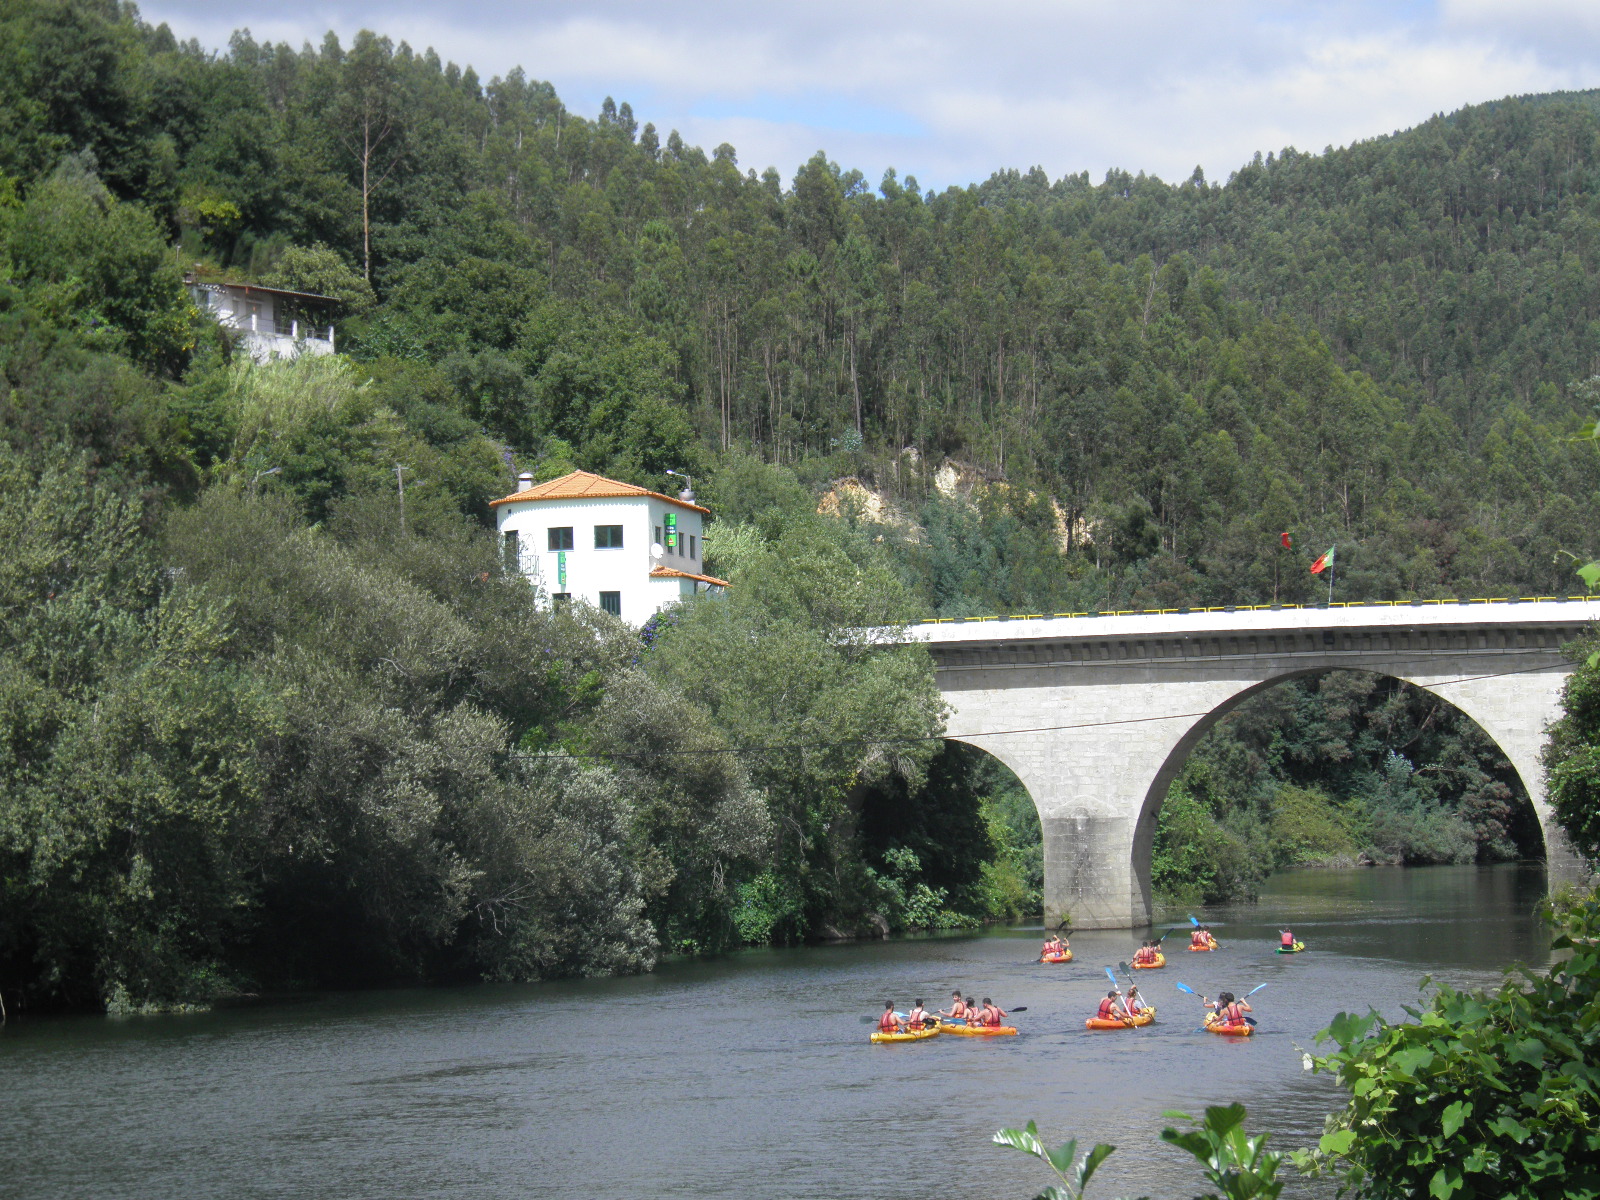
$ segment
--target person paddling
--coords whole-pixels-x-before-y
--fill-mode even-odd
[[[1294,936],[1291,929],[1285,929],[1280,931],[1281,945],[1283,949],[1292,949],[1294,945]]]
[[[967,1006],[960,991],[956,990],[952,995],[952,1006],[950,1010],[940,1010],[940,1015],[959,1020],[967,1018],[970,1014]]]
[[[1139,994],[1138,985],[1131,985],[1126,997],[1126,1008],[1130,1015],[1136,1016],[1143,1012],[1147,1007]]]
[[[1246,1014],[1253,1010],[1247,1001],[1236,999],[1233,993],[1223,990],[1215,1003],[1202,996],[1202,1001],[1213,1010],[1214,1018],[1218,1023],[1230,1025],[1246,1024]]]
[[[885,1033],[895,1033],[904,1032],[905,1022],[894,1012],[894,1004],[892,1000],[885,1002],[885,1010],[878,1023],[879,1031]]]
[[[1136,952],[1133,960],[1143,966],[1154,966],[1159,952],[1154,941],[1146,940]]]
[[[968,1026],[976,1026],[982,1023],[982,1014],[973,997],[967,996],[964,1001]]]
[[[1122,1011],[1118,1011],[1121,997],[1120,989],[1111,989],[1100,1003],[1096,1015],[1097,1019],[1129,1021],[1124,1005]]]
[[[992,1002],[991,998],[985,997],[982,1002],[983,1006],[977,1022],[980,1026],[993,1028],[1001,1026],[1005,1023],[1006,1013]]]
[[[1204,927],[1197,926],[1193,931],[1191,935],[1191,947],[1198,949],[1205,949],[1209,948],[1209,935]]]
[[[925,1010],[923,1000],[918,998],[907,1016],[907,1028],[913,1032],[921,1031],[928,1021],[928,1015]]]

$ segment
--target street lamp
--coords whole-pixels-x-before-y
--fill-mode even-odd
[[[687,474],[667,469],[664,474],[685,480],[685,486],[678,498],[686,503],[694,503],[695,497],[692,487],[692,478]]]

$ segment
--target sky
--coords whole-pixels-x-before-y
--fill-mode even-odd
[[[482,0],[469,4],[386,0],[281,0],[251,12],[205,0],[146,0],[141,15],[209,48],[224,49],[235,26],[246,23],[257,42],[319,43],[330,28],[345,42],[364,27],[474,69],[485,82],[520,65],[530,78],[549,80],[570,110],[593,117],[607,95],[632,104],[636,118],[708,149],[730,142],[742,167],[776,167],[786,181],[816,150],[876,182],[888,167],[933,189],[983,180],[997,169],[1041,166],[1052,179],[1085,170],[1097,182],[1112,167],[1186,180],[1197,165],[1218,182],[1259,151],[1315,151],[1406,128],[1462,106],[1508,95],[1600,87],[1600,4],[1592,0],[1058,0],[809,0],[794,4],[676,0]]]

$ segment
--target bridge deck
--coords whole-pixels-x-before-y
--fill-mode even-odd
[[[1223,608],[1155,610],[945,619],[907,626],[906,638],[936,647],[1006,642],[1096,640],[1194,635],[1209,636],[1321,630],[1450,628],[1459,627],[1568,625],[1600,620],[1600,596],[1336,604],[1329,606],[1243,606]]]

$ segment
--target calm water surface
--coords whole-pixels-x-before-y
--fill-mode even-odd
[[[1042,1166],[987,1142],[994,1128],[1035,1118],[1048,1138],[1117,1143],[1092,1195],[1193,1196],[1198,1174],[1157,1139],[1162,1111],[1241,1099],[1279,1150],[1309,1144],[1339,1097],[1325,1080],[1302,1072],[1299,1051],[1337,1010],[1376,1008],[1398,1018],[1424,973],[1459,986],[1494,982],[1509,963],[1548,961],[1534,909],[1544,890],[1540,867],[1459,868],[1290,873],[1273,878],[1260,905],[1206,911],[1224,946],[1212,955],[1177,954],[1145,983],[1161,1014],[1152,1028],[1095,1034],[1081,1026],[1108,985],[1101,967],[1130,957],[1138,932],[1076,934],[1074,964],[1036,967],[1038,927],[881,944],[748,953],[716,961],[674,964],[645,979],[347,994],[190,1017],[15,1020],[0,1036],[0,1197],[337,1197],[723,1197],[1023,1200],[1047,1182]],[[955,985],[1015,1008],[1021,1037],[871,1046],[860,1017],[919,996],[943,1002]],[[1259,1035],[1239,1041],[1197,1033],[1199,1002],[1175,991],[1177,979],[1203,992],[1271,984],[1254,998]],[[1289,921],[1310,950],[1296,957],[1273,954],[1279,921]],[[1319,1195],[1296,1179],[1289,1194]]]

